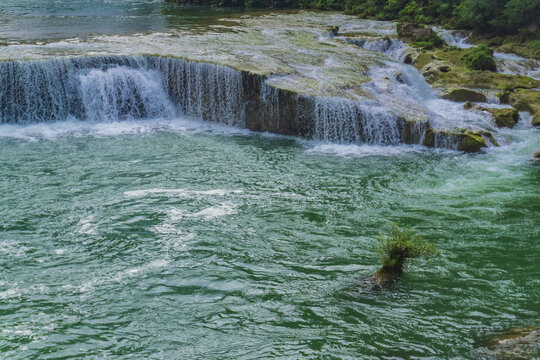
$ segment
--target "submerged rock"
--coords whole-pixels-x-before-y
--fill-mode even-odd
[[[377,271],[377,272],[373,274],[373,279],[376,284],[380,286],[387,286],[394,282],[395,281],[401,276],[403,272],[402,269],[393,269],[395,270],[382,268]]]
[[[490,359],[505,360],[513,360],[524,359],[522,360],[536,359],[540,358],[540,327],[523,327],[509,330],[503,334],[495,336],[482,345],[481,354]]]
[[[442,98],[456,102],[465,102],[469,101],[474,102],[486,102],[487,100],[486,96],[478,92],[468,89],[462,88],[457,89],[452,89],[446,94],[442,96]]]
[[[502,127],[513,128],[519,119],[519,113],[516,109],[512,108],[489,108],[483,107],[469,101],[464,104],[464,109],[468,110],[472,110],[483,111],[490,113],[498,127]]]

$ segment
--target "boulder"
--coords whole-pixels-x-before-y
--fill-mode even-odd
[[[466,152],[478,152],[483,148],[487,146],[486,142],[483,136],[482,137],[483,133],[479,131],[474,131],[464,130],[460,133],[454,135],[458,141],[458,150]]]
[[[482,344],[480,352],[486,357],[492,359],[504,360],[527,359],[540,359],[540,327],[524,327],[522,328],[511,329],[502,334],[497,335],[489,339],[483,344]]]
[[[499,98],[501,103],[510,105],[519,111],[527,111],[533,116],[531,122],[532,126],[540,126],[540,91],[528,89],[519,89],[513,92],[509,91],[503,92],[499,94]]]
[[[495,122],[498,127],[504,127],[513,128],[516,123],[518,122],[519,118],[519,112],[515,109],[511,108],[495,109],[489,109],[488,107],[487,111],[491,113],[495,121]]]
[[[484,111],[490,113],[495,122],[498,127],[504,127],[513,128],[519,119],[519,113],[516,109],[510,108],[486,108],[478,105],[469,101],[464,104],[464,110],[471,110]]]
[[[397,26],[397,32],[400,38],[407,39],[413,41],[415,40],[429,38],[435,32],[430,28],[426,28],[422,25],[411,23],[398,23]]]
[[[441,97],[445,99],[456,102],[465,102],[469,101],[474,102],[486,102],[487,100],[486,96],[478,92],[463,88],[458,89],[452,89],[446,94]]]
[[[536,152],[535,152],[532,157],[534,158],[532,159],[539,160],[540,160],[540,151]]]
[[[487,147],[489,142],[494,146],[498,146],[497,142],[489,131],[479,130],[472,131],[467,129],[445,130],[435,130],[431,127],[426,130],[423,142],[423,145],[429,147],[434,147],[438,144],[445,142],[452,145],[446,147],[469,153],[478,152],[483,148]]]
[[[329,29],[328,30],[331,36],[334,37],[332,36],[337,36],[339,32],[339,26],[331,26],[327,28]]]
[[[451,71],[451,67],[446,63],[442,61],[436,60],[428,63],[424,66],[422,67],[421,71],[422,75],[426,78],[426,81],[431,82],[436,79],[438,74],[441,73],[446,73],[450,71]]]

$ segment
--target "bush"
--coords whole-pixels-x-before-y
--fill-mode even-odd
[[[469,49],[465,55],[463,55],[462,59],[467,67],[472,70],[483,70],[496,71],[496,65],[493,56],[493,52],[487,45],[482,44],[478,46],[470,49]]]
[[[378,244],[376,249],[382,263],[382,268],[378,271],[400,275],[403,271],[403,267],[408,259],[421,258],[428,258],[440,255],[434,245],[428,242],[413,231],[409,229],[401,229],[395,223],[391,227],[390,235],[382,235],[377,238]]]

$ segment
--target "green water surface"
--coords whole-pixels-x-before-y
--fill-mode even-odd
[[[512,131],[525,134],[511,145],[474,155],[399,147],[338,146],[202,126],[196,122],[188,126],[159,126],[149,129],[145,122],[89,125],[0,126],[0,358],[15,359],[107,358],[111,359],[336,358],[387,359],[438,358],[474,359],[478,356],[477,344],[483,337],[511,326],[538,325],[540,306],[540,166],[529,159],[540,133],[529,128]],[[392,221],[415,229],[440,249],[443,257],[433,263],[414,263],[401,281],[387,290],[371,290],[361,281],[376,270],[375,237]]]

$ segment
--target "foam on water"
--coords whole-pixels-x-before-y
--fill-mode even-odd
[[[152,189],[139,190],[127,191],[123,194],[128,197],[142,197],[152,195],[169,195],[181,197],[188,197],[201,195],[216,196],[223,196],[233,194],[237,194],[242,193],[242,190],[235,189],[235,190],[222,189],[200,190],[176,189],[150,188]]]
[[[64,121],[60,121],[29,124],[0,124],[0,138],[9,138],[29,141],[50,140],[55,140],[67,136],[72,136],[79,137],[83,136],[102,137],[110,137],[132,135],[143,135],[153,133],[160,131],[168,131],[181,133],[194,134],[202,133],[218,135],[249,135],[253,133],[249,130],[226,126],[221,124],[212,123],[186,117],[178,117],[173,119],[152,119],[130,120],[110,122],[92,122],[73,119]]]
[[[444,41],[450,46],[454,46],[460,48],[470,48],[476,46],[469,43],[468,40],[471,34],[467,32],[463,31],[455,30],[449,30],[433,26],[432,29],[438,34],[440,38]]]
[[[307,144],[308,147],[306,152],[312,154],[329,154],[344,157],[350,157],[359,158],[373,156],[382,156],[386,157],[399,156],[409,153],[436,152],[455,153],[455,151],[448,149],[432,149],[422,146],[416,145],[418,146],[395,145],[391,146],[369,145],[341,144]]]

